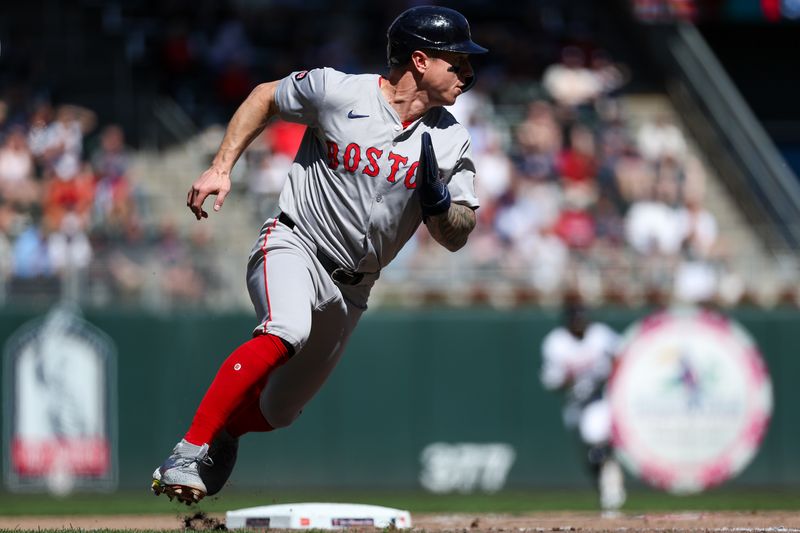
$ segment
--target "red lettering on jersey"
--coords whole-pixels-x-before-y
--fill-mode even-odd
[[[419,161],[413,163],[407,172],[404,180],[404,184],[407,189],[416,189],[416,177],[415,173],[419,165]]]
[[[361,147],[355,143],[349,143],[344,152],[343,161],[345,170],[352,172],[356,171],[360,162],[361,156]]]
[[[335,142],[331,141],[326,141],[327,148],[328,162],[329,168],[336,170],[339,165],[338,157],[339,147]]]
[[[295,79],[299,81],[306,77],[307,73],[308,75],[308,70],[304,70],[299,72],[295,75]]]
[[[374,147],[369,147],[366,152],[366,156],[369,163],[363,170],[363,173],[369,176],[374,177],[378,175],[380,168],[378,164],[378,159],[383,155],[383,150],[378,149]]]
[[[392,162],[390,173],[386,180],[392,183],[396,183],[396,175],[399,168],[401,164],[406,164],[409,158],[390,152],[388,157]]]

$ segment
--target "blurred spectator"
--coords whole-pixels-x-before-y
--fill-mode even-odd
[[[36,104],[30,118],[28,129],[28,144],[32,154],[36,157],[40,167],[44,164],[45,155],[51,144],[52,131],[50,127],[52,123],[54,114],[53,108],[49,102],[45,101]]]
[[[93,207],[93,226],[109,234],[121,234],[129,223],[131,218],[136,216],[136,212],[139,207],[137,203],[137,197],[128,175],[128,167],[130,163],[130,157],[125,142],[124,132],[117,125],[111,124],[102,131],[100,145],[92,156],[92,165],[95,170],[97,179],[95,189]]]
[[[683,257],[676,269],[674,293],[676,300],[687,303],[701,304],[711,302],[717,293],[719,278],[715,262],[720,257],[718,246],[718,231],[716,219],[702,204],[701,192],[697,190],[686,193],[684,205],[677,213],[684,232]]]
[[[640,201],[651,195],[655,186],[655,173],[651,165],[640,156],[633,146],[626,146],[613,165],[614,182],[625,207],[634,202]]]
[[[704,166],[697,156],[693,155],[689,155],[684,163],[682,167],[684,195],[687,198],[697,198],[702,200],[705,196],[707,175],[706,177],[706,170]]]
[[[519,249],[528,266],[530,280],[534,288],[541,293],[550,294],[554,293],[562,288],[565,274],[569,261],[569,250],[563,239],[557,236],[553,227],[545,227],[539,232],[525,237],[519,244]]]
[[[667,157],[680,162],[684,161],[688,149],[686,141],[680,129],[664,115],[659,115],[653,121],[647,122],[639,129],[636,139],[639,151],[643,157],[649,161],[657,162],[663,158]]]
[[[110,235],[114,235],[122,233],[132,217],[134,217],[136,209],[135,200],[131,185],[126,176],[107,176],[96,183],[93,207],[93,218],[92,223],[95,228]]]
[[[558,171],[567,188],[573,185],[583,185],[594,180],[595,172],[595,148],[593,134],[588,128],[582,125],[571,128],[568,145],[560,152],[558,160]]]
[[[29,224],[25,226],[12,245],[12,273],[7,285],[7,291],[12,300],[26,305],[30,305],[37,302],[52,302],[54,296],[60,294],[61,287],[60,280],[50,260],[47,243],[48,236],[50,229],[43,225],[39,224],[39,217],[34,213]]]
[[[542,183],[556,179],[556,166],[557,156],[561,146],[561,133],[550,105],[542,101],[535,101],[528,106],[528,113],[525,119],[516,129],[516,149],[514,150],[513,161],[521,179],[531,182]]]
[[[627,68],[623,65],[613,62],[609,54],[604,50],[594,50],[591,55],[590,66],[591,70],[599,84],[601,94],[607,97],[613,95],[628,82],[630,78],[630,74]]]
[[[256,220],[262,221],[276,212],[279,194],[286,180],[297,150],[306,130],[305,126],[277,120],[264,130],[260,142],[254,142],[245,153],[245,167],[244,178],[248,193],[248,197],[253,203],[253,207]]]
[[[201,299],[205,302],[213,302],[224,290],[219,293],[211,293],[212,290],[222,290],[217,267],[219,255],[214,246],[214,242],[209,225],[193,224],[187,239],[188,251],[187,259],[197,275],[199,283],[203,286]]]
[[[486,111],[491,105],[490,101],[478,88],[473,88],[472,90],[459,96],[455,103],[447,109],[459,123],[467,127]],[[477,151],[482,150],[478,146]]]
[[[91,156],[91,163],[98,180],[125,178],[128,172],[129,162],[130,158],[127,147],[125,145],[125,137],[122,128],[118,125],[112,124],[105,127],[101,134],[100,145]]]
[[[683,259],[675,266],[673,293],[673,297],[675,301],[687,304],[704,305],[712,302],[718,292],[718,275],[714,264],[707,261],[688,259]]]
[[[580,198],[583,203],[591,203],[596,197],[596,182],[595,178],[597,170],[593,132],[583,125],[576,125],[569,133],[569,143],[558,156],[557,167],[565,192]]]
[[[499,200],[495,220],[495,229],[501,239],[513,244],[521,240],[526,236],[552,224],[554,218],[558,216],[558,212],[556,200],[548,196],[548,188],[527,186],[524,182],[518,182],[504,195]]]
[[[50,264],[55,272],[62,276],[85,271],[89,265],[92,257],[92,249],[79,216],[74,213],[68,213],[62,219],[59,229],[49,234],[47,240],[47,250]]]
[[[475,181],[476,191],[483,204],[496,202],[510,187],[513,174],[513,168],[510,160],[500,145],[499,139],[489,140],[484,151],[474,153],[475,166],[478,170]]]
[[[606,244],[612,247],[621,247],[625,242],[625,223],[616,206],[607,195],[601,195],[593,207],[593,216],[595,223],[596,237],[599,242]]]
[[[179,304],[186,303],[196,303],[202,300],[205,289],[205,284],[189,255],[188,242],[180,236],[173,220],[168,218],[161,221],[161,225],[156,245],[157,261],[164,268],[160,283],[161,292],[168,297],[168,301]]]
[[[684,206],[678,210],[677,216],[684,229],[685,241],[685,247],[693,257],[706,258],[711,258],[715,256],[718,233],[718,229],[716,219],[713,214],[704,207],[700,198],[693,195],[687,195],[684,202]]]
[[[33,157],[28,147],[24,132],[21,128],[17,127],[9,132],[4,141],[0,147],[0,182],[5,183],[19,183],[32,178],[34,172]]]
[[[504,128],[500,128],[494,119],[491,102],[486,95],[478,95],[473,99],[477,108],[462,110],[469,113],[467,122],[462,123],[468,130],[472,139],[471,143],[472,149],[474,154],[480,154],[497,149],[503,150],[507,140],[507,133]],[[473,90],[465,94],[470,95],[479,91]]]
[[[21,128],[17,127],[11,130],[0,147],[0,195],[10,202],[23,206],[29,206],[36,202],[39,193],[37,184],[33,181],[34,173],[33,157],[28,147],[25,135]]]
[[[580,48],[573,46],[563,48],[561,55],[561,62],[550,66],[544,71],[542,82],[543,86],[558,104],[566,108],[572,108],[592,103],[602,92],[603,86],[598,78],[591,70],[586,67],[584,54]]]
[[[300,124],[292,123],[281,120],[277,120],[264,130],[264,138],[270,152],[277,155],[281,155],[293,160],[296,155],[301,142],[306,132],[306,127]]]
[[[470,246],[468,250],[471,264],[478,270],[487,270],[492,271],[500,269],[502,262],[502,258],[507,257],[509,244],[504,242],[499,239],[497,233],[488,225],[479,223],[470,238]]]
[[[619,212],[624,212],[627,204],[620,189],[616,173],[618,164],[629,145],[627,137],[627,133],[621,123],[615,122],[602,125],[601,132],[598,137],[597,160],[597,170],[596,179],[598,196],[605,196]]]
[[[287,178],[293,159],[281,153],[272,154],[265,152],[256,152],[248,155],[248,170],[253,167],[248,176],[248,196],[253,201],[256,218],[262,220],[277,213],[277,209],[279,194]],[[250,162],[253,158],[256,162]]]
[[[57,228],[61,226],[64,216],[69,213],[76,217],[81,228],[85,228],[89,226],[91,210],[94,198],[95,188],[95,178],[88,163],[81,163],[81,170],[71,178],[65,178],[58,173],[45,181],[43,188],[42,206],[46,223],[51,227]]]
[[[58,108],[55,121],[48,126],[43,156],[46,168],[50,169],[62,179],[71,179],[79,172],[82,160],[83,144],[84,135],[94,128],[96,121],[95,113],[84,108],[73,105],[63,105]]]
[[[627,241],[636,252],[645,256],[676,256],[680,251],[684,240],[685,230],[678,212],[676,204],[679,192],[677,183],[673,180],[665,179],[659,181],[651,195],[646,195],[632,204],[625,219]]]
[[[596,234],[595,222],[592,216],[586,209],[586,202],[579,197],[568,193],[565,199],[565,205],[562,209],[554,227],[555,234],[572,250],[579,251],[588,251],[594,242]]]
[[[56,273],[50,258],[47,243],[47,233],[44,227],[38,224],[35,218],[20,234],[16,239],[13,245],[12,273],[15,278],[25,279],[53,277]]]
[[[144,229],[135,216],[126,220],[121,234],[106,244],[101,263],[107,265],[100,277],[105,279],[114,301],[121,303],[128,301],[135,301],[142,296],[149,273],[147,267],[148,259],[152,245],[147,239]]]
[[[561,148],[561,130],[551,106],[547,102],[540,100],[535,100],[528,105],[526,117],[516,128],[516,141],[523,154],[546,154],[555,155]]]
[[[672,292],[674,269],[681,259],[680,255],[685,237],[685,230],[679,215],[680,185],[675,177],[666,175],[659,178],[651,194],[632,204],[626,216],[626,234],[628,243],[637,254],[637,275],[636,283],[641,286],[647,298],[655,305],[666,305]]]

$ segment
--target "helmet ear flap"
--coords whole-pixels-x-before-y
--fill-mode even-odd
[[[400,66],[406,64],[410,59],[411,52],[407,50],[407,47],[402,43],[390,39],[387,45],[387,63],[389,68]]]
[[[462,89],[462,94],[467,91],[474,87],[474,86],[476,82],[476,77],[473,73],[473,75],[466,78],[465,83],[465,84]]]

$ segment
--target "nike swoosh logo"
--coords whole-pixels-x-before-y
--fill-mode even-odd
[[[350,110],[350,111],[347,116],[349,119],[364,118],[369,117],[369,115],[357,114],[355,114],[353,110]]]

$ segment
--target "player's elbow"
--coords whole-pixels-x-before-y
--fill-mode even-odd
[[[251,92],[251,94],[259,95],[262,97],[273,96],[277,88],[279,81],[272,81],[268,82],[262,82],[255,86]]]
[[[275,101],[275,96],[279,81],[272,81],[258,84],[251,92],[247,99],[254,102],[260,109],[264,110],[264,114],[267,116],[271,116],[275,113],[277,109]]]

